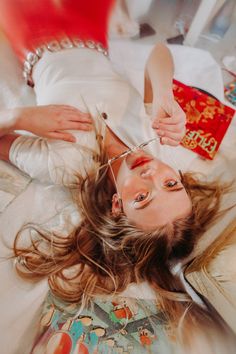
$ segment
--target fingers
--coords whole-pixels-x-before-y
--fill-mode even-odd
[[[161,130],[161,131],[178,132],[185,131],[185,124],[183,123],[171,124],[167,124],[159,123],[152,126],[155,129]]]
[[[76,139],[72,134],[63,132],[53,132],[49,134],[48,133],[48,137],[52,139],[59,140],[63,140],[69,142],[76,142]]]
[[[54,113],[57,117],[59,119],[57,119],[59,123],[64,121],[68,121],[83,122],[92,124],[93,122],[91,115],[87,112],[83,112],[76,108],[68,105],[51,105],[52,113]]]
[[[159,126],[164,125],[174,126],[177,125],[182,125],[182,127],[185,126],[186,121],[184,120],[186,119],[180,119],[177,117],[169,117],[171,118],[166,118],[158,120],[154,120],[152,124],[152,127],[155,128],[159,128]]]
[[[186,129],[185,124],[180,123],[175,125],[159,124],[155,129],[161,134],[163,132],[173,133],[182,134],[184,136]]]
[[[158,129],[154,129],[159,137],[161,138],[160,140],[162,144],[166,144],[172,146],[176,146],[180,143],[183,138],[185,134],[185,125],[183,126],[182,124],[172,125],[160,124]]]
[[[157,129],[156,128],[156,133],[161,137],[165,137],[170,138],[177,141],[182,141],[180,140],[184,137],[185,131],[169,131],[165,130],[165,131]]]
[[[154,119],[152,124],[153,128],[159,128],[157,127],[161,124],[169,125],[173,125],[182,124],[184,126],[186,123],[186,115],[184,114],[182,115],[174,115],[170,117],[167,117],[158,119]]]
[[[167,117],[158,121],[154,121],[152,125],[157,134],[161,139],[160,140],[162,144],[166,144],[172,146],[176,146],[180,143],[183,138],[185,134],[186,129],[185,126],[185,115],[179,115],[179,116],[167,118]]]
[[[184,136],[186,130],[185,126],[186,122],[186,116],[184,112],[180,106],[175,100],[171,100],[171,101],[159,103],[159,108],[156,112],[155,117],[152,123],[152,127],[160,138],[161,144],[166,144],[172,146],[176,146],[180,143]]]
[[[76,121],[92,124],[93,122],[91,115],[89,113],[85,113],[78,111],[73,114],[67,116],[68,120],[72,121]]]
[[[57,130],[74,130],[87,131],[91,131],[93,129],[93,125],[88,123],[84,123],[72,121],[66,121],[61,124],[59,129]]]
[[[178,108],[176,112],[174,110],[171,115],[166,114],[164,117],[155,117],[152,124],[153,128],[158,128],[158,126],[162,124],[171,125],[181,125],[182,123],[183,127],[186,123],[186,115],[182,109],[180,108]]]
[[[77,110],[78,111],[72,112],[68,112],[62,111],[60,114],[60,116],[63,122],[64,121],[81,122],[91,124],[93,123],[93,121],[90,114],[88,113],[83,113]]]
[[[165,137],[161,137],[160,141],[162,145],[177,146],[179,145],[179,141],[174,140],[170,138]]]
[[[81,111],[77,108],[73,106],[67,105],[56,104],[54,105],[50,105],[51,109],[60,111],[64,110],[62,111],[73,112],[79,112],[83,114],[88,114],[89,116],[89,113],[86,113]]]

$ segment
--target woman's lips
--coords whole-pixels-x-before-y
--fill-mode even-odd
[[[151,161],[153,159],[145,157],[144,157],[140,157],[136,159],[135,159],[131,166],[131,170],[132,170],[138,167],[142,166],[147,163]]]
[[[142,150],[138,151],[138,150],[136,151],[131,153],[126,156],[125,160],[127,165],[130,170],[135,169],[135,168],[143,165],[153,160],[153,156],[149,154],[144,153]]]

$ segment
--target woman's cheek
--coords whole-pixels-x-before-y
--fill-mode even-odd
[[[141,183],[139,178],[136,176],[131,176],[133,177],[128,177],[125,179],[121,188],[122,189],[122,193],[125,197],[133,199],[136,193],[137,193],[143,190],[145,186]]]

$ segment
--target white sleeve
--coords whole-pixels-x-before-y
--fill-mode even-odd
[[[79,182],[78,175],[84,176],[92,168],[96,167],[93,159],[93,155],[90,149],[80,145],[59,140],[51,140],[38,137],[20,136],[12,144],[9,154],[9,161],[32,178],[40,180],[43,183],[49,183],[58,184],[66,186],[71,186]]]

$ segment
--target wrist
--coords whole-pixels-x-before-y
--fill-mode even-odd
[[[14,126],[12,130],[25,130],[27,126],[27,121],[26,123],[27,118],[27,114],[26,113],[25,108],[17,108],[13,110],[14,122]]]
[[[0,136],[10,133],[16,129],[17,129],[18,121],[16,109],[6,109],[0,111]]]
[[[170,90],[162,90],[158,92],[154,93],[153,100],[153,102],[161,104],[159,103],[163,102],[173,102],[171,101],[175,100],[174,95],[172,89]]]
[[[153,97],[161,98],[163,97],[168,98],[172,98],[174,97],[173,92],[173,87],[172,80],[168,80],[168,82],[161,83],[160,81],[158,82],[157,80],[156,82],[152,84],[153,88]]]

